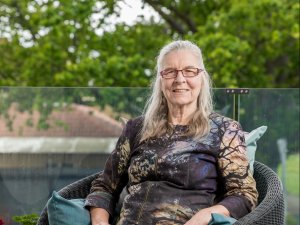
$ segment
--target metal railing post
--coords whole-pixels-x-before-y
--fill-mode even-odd
[[[232,119],[233,119],[239,122],[240,118],[240,95],[245,94],[249,94],[249,91],[251,91],[247,88],[229,88],[225,89],[226,94],[232,94],[233,96],[233,112]]]

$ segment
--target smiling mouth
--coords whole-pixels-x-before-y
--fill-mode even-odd
[[[175,89],[171,91],[178,93],[187,92],[189,90],[187,89]]]

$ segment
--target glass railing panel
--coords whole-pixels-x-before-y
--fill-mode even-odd
[[[14,215],[20,215],[40,212],[54,189],[58,190],[69,183],[96,172],[102,169],[109,154],[113,149],[118,137],[122,130],[123,123],[121,118],[129,119],[137,116],[142,113],[149,92],[149,88],[23,88],[0,88],[0,214],[5,216],[5,221],[13,223],[10,218]],[[289,154],[299,147],[299,142],[297,138],[299,134],[299,120],[296,116],[299,111],[299,89],[284,90],[264,89],[250,89],[250,94],[238,96],[227,93],[225,89],[214,89],[214,96],[215,110],[223,115],[240,120],[244,130],[249,131],[261,125],[265,125],[269,127],[267,132],[258,143],[256,159],[266,164],[276,171],[279,164],[279,157],[270,160],[277,151],[276,137],[287,137]],[[286,116],[295,122],[287,126]],[[298,130],[295,128],[298,123]]]
[[[13,215],[20,215],[34,213],[39,214],[53,190],[58,190],[69,183],[96,172],[102,169],[109,154],[113,149],[122,129],[121,117],[128,119],[140,115],[143,109],[148,92],[148,88],[0,88],[0,217],[7,224],[15,224],[11,219]]]
[[[250,131],[260,126],[264,125],[268,127],[268,129],[258,142],[258,145],[256,153],[256,160],[264,163],[270,167],[279,174],[285,190],[287,202],[287,224],[299,224],[299,126],[299,117],[300,113],[299,106],[299,89],[250,89],[249,94],[247,95],[240,95],[239,116],[241,123],[245,131]]]
[[[213,96],[214,110],[218,113],[224,116],[226,116],[232,118],[234,110],[234,97],[232,94],[228,94],[226,91],[226,89],[216,88],[214,89],[213,90]]]
[[[121,133],[123,120],[119,118],[129,119],[141,115],[149,92],[149,88],[69,88],[9,87],[1,87],[0,92],[0,198],[0,209],[1,215],[6,215],[2,219],[9,223],[13,223],[10,218],[14,215],[20,215],[34,213],[40,213],[53,190],[58,190],[68,184],[81,178],[94,173],[102,169],[109,154],[113,149],[118,137]],[[226,95],[223,89],[214,89],[215,110],[224,115],[230,116],[232,108],[232,96]]]

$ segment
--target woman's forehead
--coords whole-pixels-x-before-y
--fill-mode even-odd
[[[200,65],[200,57],[194,52],[188,49],[182,49],[180,50],[176,50],[169,52],[171,53],[166,54],[162,61],[162,66],[164,67],[189,66],[193,65],[197,66]]]

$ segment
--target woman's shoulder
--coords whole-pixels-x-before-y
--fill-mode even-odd
[[[236,134],[243,135],[243,130],[239,122],[231,118],[224,116],[221,115],[217,113],[212,113],[210,116],[210,120],[211,130],[213,134],[217,134],[221,138],[225,136],[231,136],[232,134]]]
[[[140,133],[142,129],[144,118],[143,116],[138,116],[138,117],[130,119],[126,122],[125,129],[124,131],[126,136],[129,138],[130,145],[131,149],[134,149],[139,142],[140,138]]]
[[[219,126],[225,126],[225,127],[230,125],[231,124],[235,124],[239,125],[239,122],[238,122],[233,119],[222,115],[216,112],[212,112],[209,116],[209,120],[210,120],[212,124],[215,124]]]
[[[122,122],[124,126],[123,133],[126,136],[132,138],[132,137],[134,138],[138,135],[141,130],[143,125],[144,118],[143,116],[139,116],[131,119],[122,119]]]
[[[136,130],[137,128],[141,128],[143,124],[144,118],[144,116],[139,116],[128,120],[126,123],[127,130],[128,129],[132,129]]]

